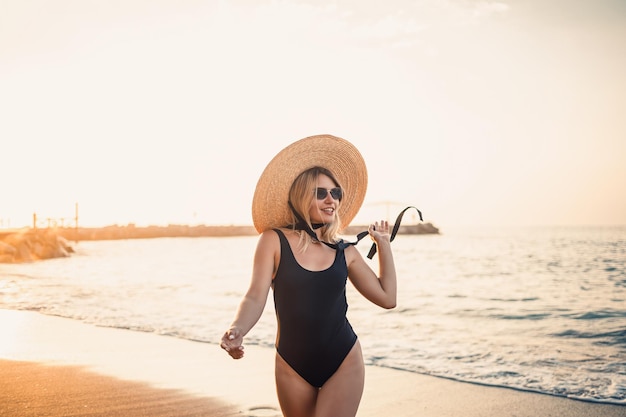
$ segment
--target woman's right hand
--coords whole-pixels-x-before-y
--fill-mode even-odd
[[[234,359],[241,359],[244,355],[244,347],[242,346],[243,338],[242,334],[240,329],[236,327],[232,327],[227,331],[226,331],[222,337],[220,346]]]

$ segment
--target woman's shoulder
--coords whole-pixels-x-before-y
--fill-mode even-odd
[[[280,242],[278,234],[272,229],[268,229],[260,234],[257,244],[257,252],[261,253],[266,252],[272,252],[279,251],[280,246]]]
[[[284,229],[280,228],[271,228],[273,229],[268,229],[262,232],[260,236],[260,238],[273,237],[278,237],[279,233],[283,233],[284,235]]]
[[[261,233],[259,237],[259,241],[275,240],[278,239],[278,233],[280,233],[280,229],[267,229]]]
[[[344,253],[348,264],[352,263],[353,261],[357,259],[362,258],[361,254],[354,244],[347,244],[344,249]]]
[[[284,236],[288,240],[292,239],[297,234],[293,230],[286,228],[276,228],[272,229],[268,229],[261,233],[259,240],[260,243],[271,243],[269,242],[278,243],[280,240],[280,235]]]

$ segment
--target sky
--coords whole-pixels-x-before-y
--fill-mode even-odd
[[[72,218],[78,206],[80,225],[251,224],[251,200],[258,177],[274,155],[293,141],[316,134],[332,134],[351,141],[361,152],[368,166],[369,184],[365,202],[354,223],[365,224],[385,217],[392,221],[404,206],[415,206],[437,227],[508,225],[625,225],[626,217],[626,2],[622,0],[427,0],[347,1],[54,0],[0,0],[0,228],[31,225],[34,212],[40,218]]]

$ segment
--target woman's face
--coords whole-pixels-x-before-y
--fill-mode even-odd
[[[331,195],[330,190],[338,187],[331,178],[321,173],[318,177],[316,185],[318,189],[322,189],[319,194],[323,194],[323,190],[326,190],[324,199],[317,199],[317,192],[311,204],[309,213],[312,223],[331,223],[335,218],[335,214],[341,200],[336,199]]]

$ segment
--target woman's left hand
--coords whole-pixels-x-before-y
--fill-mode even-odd
[[[381,241],[385,241],[390,242],[390,232],[389,225],[388,221],[381,220],[380,222],[376,222],[370,225],[368,231],[370,236],[377,244]]]
[[[244,355],[244,349],[242,345],[243,337],[239,328],[235,327],[231,327],[222,337],[220,346],[234,359],[241,359]]]

